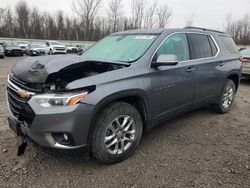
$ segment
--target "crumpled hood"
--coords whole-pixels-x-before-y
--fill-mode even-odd
[[[94,59],[87,58],[83,56],[69,55],[58,55],[56,56],[47,56],[33,57],[29,57],[20,62],[16,64],[12,67],[12,72],[15,76],[16,77],[21,80],[28,83],[45,83],[47,79],[50,74],[55,73],[65,68],[74,64],[90,62],[99,62],[115,64],[120,64],[122,63],[112,62],[102,61]],[[125,67],[128,64],[124,63]]]

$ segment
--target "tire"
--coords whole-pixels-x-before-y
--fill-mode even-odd
[[[217,104],[212,105],[212,110],[218,113],[224,114],[228,112],[230,109],[233,103],[234,98],[236,93],[236,88],[235,83],[231,80],[227,79],[222,92],[221,94],[219,103]]]
[[[105,109],[103,109],[96,121],[96,127],[93,134],[91,145],[91,150],[93,157],[102,162],[108,164],[113,164],[122,161],[126,159],[133,153],[137,146],[140,141],[142,135],[143,125],[140,113],[137,110],[133,105],[123,102],[117,102],[107,106]],[[122,127],[118,128],[120,124]],[[122,124],[126,122],[124,126]]]
[[[52,50],[50,48],[49,55],[53,55]]]

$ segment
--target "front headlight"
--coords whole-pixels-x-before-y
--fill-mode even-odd
[[[32,101],[33,100],[38,104],[43,107],[49,108],[47,107],[62,106],[69,106],[74,105],[76,104],[87,96],[88,92],[84,92],[82,93],[77,93],[79,94],[73,93],[53,94],[46,94],[36,95],[32,97]]]

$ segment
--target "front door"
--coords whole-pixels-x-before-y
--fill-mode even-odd
[[[179,34],[174,34],[167,38],[153,57],[153,61],[156,61],[159,55],[164,54],[173,54],[177,56],[179,61],[178,65],[168,66],[163,66],[156,68],[151,68],[151,84],[152,90],[151,94],[152,98],[151,99],[152,113],[153,121],[156,122],[160,121],[191,108],[194,94],[194,89],[195,85],[194,80],[194,73],[195,69],[192,61],[190,61],[189,47],[186,33],[177,33]]]

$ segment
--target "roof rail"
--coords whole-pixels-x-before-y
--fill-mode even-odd
[[[217,32],[217,33],[226,34],[225,32],[215,30],[209,29],[199,27],[195,27],[189,26],[188,27],[184,27],[184,29],[194,29],[206,31]]]

